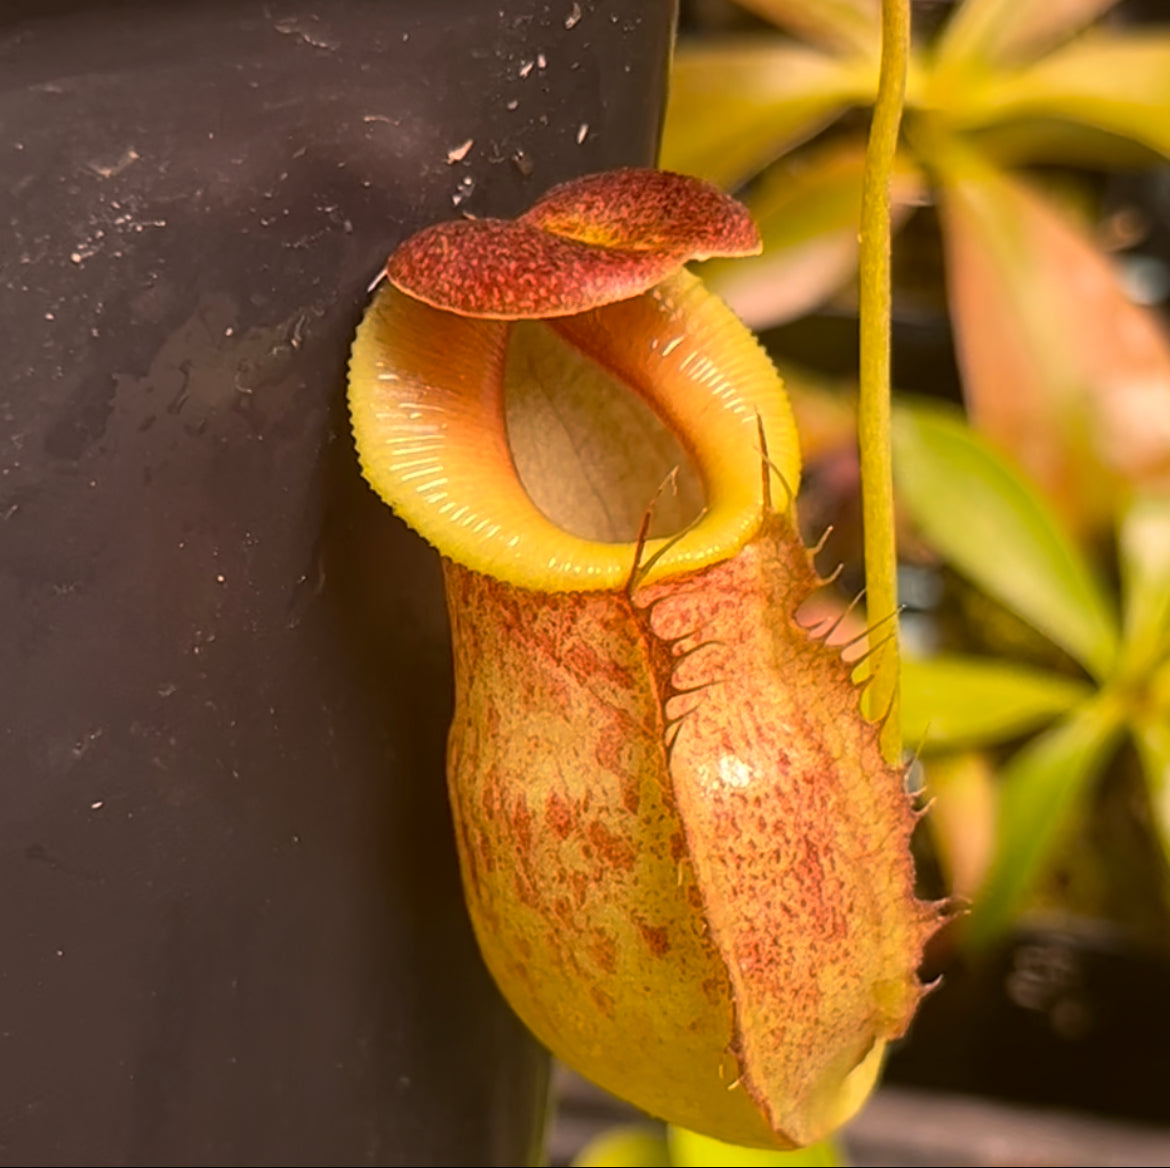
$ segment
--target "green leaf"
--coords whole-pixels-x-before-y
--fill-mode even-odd
[[[1124,603],[1123,667],[1130,676],[1140,676],[1170,652],[1170,494],[1148,494],[1135,497],[1127,509],[1121,526],[1119,544]]]
[[[1031,57],[1073,35],[1115,4],[1118,0],[967,0],[959,6],[944,31],[937,50],[938,69],[946,71],[999,64]]]
[[[1056,840],[1106,762],[1121,732],[1120,710],[1117,704],[1101,699],[1083,707],[1014,755],[1003,771],[999,800],[997,844],[991,868],[981,887],[967,925],[967,941],[973,947],[982,947],[999,935],[1018,912],[1022,900],[1041,871]]]
[[[573,1168],[669,1168],[672,1162],[666,1140],[661,1130],[642,1124],[630,1124],[609,1129],[592,1139],[572,1162]]]
[[[947,112],[953,124],[966,128],[1009,119],[1048,117],[1074,121],[1132,139],[1166,155],[1170,153],[1170,32],[1146,30],[1129,33],[1097,33],[1080,39],[1024,69],[992,73],[967,89]]]
[[[900,499],[929,541],[957,569],[1061,646],[1099,679],[1108,674],[1116,654],[1117,624],[1098,584],[1085,561],[1030,484],[953,412],[922,404],[897,408],[894,420],[895,475]]]
[[[841,49],[865,56],[876,55],[880,48],[880,0],[816,0],[815,4],[806,0],[738,0],[739,4],[763,18],[831,49]]]
[[[902,720],[904,738],[910,747],[949,748],[996,743],[1034,729],[1090,697],[1094,689],[1082,681],[996,659],[954,656],[902,661]]]
[[[778,161],[749,192],[744,200],[758,225],[765,248],[761,256],[732,262],[713,260],[700,271],[707,285],[719,294],[751,329],[764,329],[806,313],[832,294],[856,272],[865,142],[847,137]],[[900,222],[923,194],[923,178],[908,158],[897,162],[891,193],[894,219]]]
[[[728,189],[750,177],[791,147],[816,133],[850,105],[871,100],[877,83],[875,62],[839,57],[777,38],[754,39],[713,46],[681,46],[673,66],[660,164],[663,168],[695,174]]]
[[[780,1168],[787,1166],[812,1166],[816,1168],[835,1168],[849,1164],[836,1140],[826,1139],[803,1148],[787,1151],[747,1148],[727,1144],[682,1128],[671,1126],[668,1130],[668,1140],[673,1164],[679,1168],[718,1168],[725,1165],[735,1168]]]

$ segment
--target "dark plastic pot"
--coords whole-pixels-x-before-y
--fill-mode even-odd
[[[443,754],[450,699],[446,626],[436,556],[394,520],[360,481],[343,407],[346,352],[371,279],[399,238],[456,212],[513,215],[556,180],[654,159],[672,27],[671,0],[569,0],[100,3],[7,0],[0,18],[0,352],[0,792],[0,1157],[9,1164],[517,1164],[531,1159],[544,1112],[545,1059],[504,1007],[481,968],[463,911],[443,785]]]

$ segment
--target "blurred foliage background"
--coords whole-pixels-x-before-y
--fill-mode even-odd
[[[1030,906],[1122,915],[1153,944],[1169,943],[1167,857],[1170,853],[1170,346],[1159,311],[1170,280],[1165,258],[1170,130],[1170,28],[1156,8],[1101,0],[967,0],[917,4],[901,161],[892,193],[901,230],[895,241],[895,382],[908,349],[917,392],[961,399],[962,408],[905,397],[897,412],[895,453],[906,565],[906,738],[919,746],[933,805],[934,862],[950,890],[972,901],[972,912],[958,927],[967,946],[985,946]],[[741,194],[760,224],[766,251],[755,260],[707,264],[703,275],[770,344],[797,401],[809,465],[807,516],[814,526],[837,523],[832,551],[850,567],[845,581],[858,588],[851,394],[828,381],[852,366],[861,160],[880,47],[878,0],[744,0],[691,7],[704,35],[680,40],[661,165],[702,175]],[[1059,872],[1075,903],[1054,905],[1052,879],[1104,787],[1124,803],[1131,821],[1122,864],[1096,864],[1092,879]],[[932,334],[933,355],[901,343],[913,332]]]

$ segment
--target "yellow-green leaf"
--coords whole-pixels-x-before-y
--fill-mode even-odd
[[[942,184],[941,214],[947,257],[948,286],[968,407],[974,423],[1030,474],[1074,530],[1102,526],[1112,518],[1121,485],[1170,486],[1170,342],[1155,316],[1128,298],[1112,265],[1063,211],[1019,180],[968,153],[955,150],[937,156]]]
[[[880,48],[880,0],[816,0],[815,4],[807,0],[736,0],[740,5],[756,13],[761,17],[830,48],[840,49],[864,56],[875,56]]]
[[[1083,682],[1000,659],[948,656],[920,660],[904,659],[902,665],[902,712],[904,737],[909,746],[930,749],[991,744],[1033,730],[1092,695],[1093,687]]]
[[[1120,551],[1124,604],[1124,667],[1131,676],[1139,676],[1170,652],[1170,494],[1136,496],[1127,508],[1120,531]]]
[[[631,1124],[612,1128],[593,1138],[572,1162],[572,1168],[670,1168],[672,1161],[665,1136],[660,1128],[652,1128],[644,1124]]]
[[[847,106],[871,99],[876,85],[876,64],[871,61],[839,57],[778,38],[761,38],[711,46],[681,45],[672,72],[661,159],[663,168],[697,175],[726,188],[734,187],[837,117]]]
[[[953,124],[969,128],[997,121],[1043,117],[1077,122],[1132,139],[1170,156],[1170,31],[1141,30],[1128,33],[1096,33],[1083,37],[1023,69],[993,72],[967,87],[948,112]]]
[[[1032,486],[954,412],[923,404],[896,408],[894,420],[895,476],[900,499],[928,540],[952,565],[1071,654],[1098,678],[1108,674],[1116,654],[1117,621],[1087,564]]]
[[[761,256],[734,264],[715,259],[703,267],[703,278],[752,329],[763,329],[808,312],[856,273],[862,177],[865,142],[847,138],[783,159],[772,166],[744,199],[759,228],[765,249]],[[902,221],[923,195],[922,175],[908,158],[903,157],[896,166],[891,193],[894,221]]]
[[[787,1151],[777,1151],[748,1148],[727,1144],[709,1137],[677,1127],[669,1127],[668,1134],[671,1162],[677,1168],[719,1168],[724,1165],[733,1168],[798,1168],[803,1165],[812,1168],[837,1168],[848,1164],[838,1141],[833,1138],[824,1139],[806,1147]]]
[[[937,52],[938,67],[948,72],[974,67],[986,70],[993,66],[1035,55],[1071,36],[1116,4],[1118,0],[967,0],[958,5],[941,38]]]
[[[1011,922],[1048,857],[1056,839],[1102,769],[1121,734],[1119,707],[1105,699],[1082,707],[1014,755],[1003,772],[999,796],[997,846],[991,869],[979,890],[966,932],[969,943],[976,947],[987,944]]]

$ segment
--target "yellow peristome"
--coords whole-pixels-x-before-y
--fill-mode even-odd
[[[549,592],[605,590],[623,587],[635,569],[636,544],[590,541],[563,530],[537,509],[519,480],[508,445],[504,404],[508,322],[470,318],[434,309],[389,286],[382,288],[357,333],[350,365],[350,401],[354,432],[364,472],[373,486],[404,520],[453,561],[512,584]],[[684,445],[702,479],[708,506],[695,524],[672,540],[651,540],[642,548],[640,563],[649,565],[643,583],[711,564],[736,553],[758,530],[765,510],[764,481],[774,499],[787,500],[796,489],[800,471],[798,441],[791,410],[778,375],[758,343],[726,307],[683,270],[643,295],[547,323],[564,339],[639,394]],[[759,439],[761,428],[767,441],[767,471]]]

